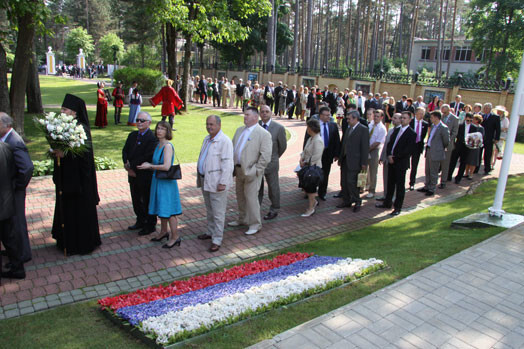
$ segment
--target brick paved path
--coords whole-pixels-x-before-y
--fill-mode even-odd
[[[374,208],[375,200],[365,201],[362,211],[356,214],[348,210],[337,209],[338,200],[332,197],[332,193],[339,190],[339,171],[334,168],[330,177],[328,200],[321,203],[315,215],[309,218],[299,217],[305,210],[307,204],[297,186],[297,180],[293,170],[297,164],[305,130],[304,121],[281,119],[292,135],[286,152],[281,159],[281,211],[276,219],[264,224],[262,230],[254,236],[245,236],[242,229],[226,228],[223,245],[218,253],[212,254],[207,251],[209,242],[196,239],[197,235],[206,232],[205,208],[200,190],[196,188],[195,181],[196,165],[190,164],[183,165],[183,180],[178,183],[184,212],[180,219],[180,233],[183,240],[180,248],[162,249],[160,243],[149,242],[150,237],[139,237],[136,232],[127,231],[127,227],[135,222],[125,171],[121,170],[97,172],[101,201],[98,212],[102,242],[102,246],[89,255],[64,257],[62,251],[57,250],[50,233],[55,202],[54,186],[50,177],[32,179],[27,194],[27,217],[34,260],[26,264],[27,278],[19,281],[3,279],[0,288],[0,319],[16,316],[68,303],[127,291],[206,271],[300,243],[359,228],[389,217],[388,212]],[[451,184],[444,190],[439,190],[434,198],[428,199],[418,192],[407,192],[405,203],[406,211],[436,203],[440,199],[450,200],[463,194],[468,187]],[[229,194],[227,220],[235,219],[236,201],[233,188]],[[524,172],[524,156],[514,156],[512,172]],[[268,201],[266,196],[262,208],[263,215],[268,211]],[[419,181],[424,180],[422,167],[419,171]],[[382,181],[379,177],[379,192]]]
[[[462,349],[477,348],[524,348],[524,223],[414,274],[407,278],[374,293],[251,347],[251,349],[274,348],[424,348],[458,348]]]

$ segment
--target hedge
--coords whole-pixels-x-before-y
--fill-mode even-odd
[[[39,161],[33,161],[34,169],[33,173],[33,177],[49,175],[53,174],[54,165],[51,159]],[[96,171],[109,170],[116,169],[117,165],[115,161],[107,157],[95,157],[95,165]]]
[[[138,86],[139,90],[142,95],[154,95],[163,85],[165,81],[163,74],[159,71],[154,70],[145,68],[126,67],[126,68],[119,69],[114,72],[114,77],[115,81],[121,81],[126,89],[131,87],[133,81],[138,82]]]

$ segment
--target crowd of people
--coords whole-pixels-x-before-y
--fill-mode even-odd
[[[216,252],[222,246],[229,189],[235,184],[238,215],[236,220],[228,222],[228,226],[246,226],[245,235],[252,235],[260,232],[263,220],[272,220],[278,216],[280,208],[279,162],[287,147],[285,129],[275,117],[297,118],[306,122],[306,133],[297,169],[298,183],[308,201],[302,217],[311,217],[321,201],[325,201],[332,164],[337,163],[341,170],[340,191],[333,196],[342,199],[336,208],[352,208],[353,212],[360,212],[363,199],[375,199],[379,166],[383,166],[384,195],[376,198],[378,208],[391,209],[394,216],[401,213],[406,189],[406,175],[410,168],[408,191],[415,190],[418,165],[421,155],[425,156],[424,185],[416,190],[430,196],[453,180],[458,184],[464,178],[469,179],[483,167],[484,174],[490,174],[497,159],[502,157],[503,144],[509,127],[508,113],[503,106],[492,107],[491,103],[468,105],[463,103],[460,94],[449,105],[435,97],[427,106],[420,95],[414,100],[403,95],[398,101],[387,93],[365,95],[360,91],[298,87],[287,88],[283,83],[260,85],[229,82],[223,77],[221,88],[216,80],[195,77],[195,88],[202,103],[210,97],[217,107],[225,102],[243,109],[244,125],[238,127],[232,140],[221,130],[221,117],[212,114],[206,118],[207,135],[203,141],[197,163],[196,185],[201,189],[207,212],[207,230],[197,238],[210,241],[209,251]],[[162,120],[151,131],[151,114],[140,110],[141,99],[136,82],[128,91],[134,115],[128,122],[138,129],[130,133],[122,150],[122,159],[127,174],[136,222],[128,228],[142,236],[156,233],[150,240],[157,242],[167,240],[161,247],[170,248],[181,245],[181,237],[178,231],[178,216],[183,213],[177,180],[176,150],[171,142],[174,112],[182,105],[171,79],[151,100],[153,106],[162,103]],[[53,149],[54,165],[53,180],[57,187],[52,233],[58,248],[70,254],[89,254],[101,244],[96,207],[99,201],[92,145],[87,152],[75,157]],[[25,190],[31,178],[33,166],[23,141],[12,127],[12,120],[6,113],[0,113],[0,183],[16,183],[13,187],[2,186],[0,194],[7,203],[0,211],[1,240],[10,259],[1,276],[11,278],[25,278],[24,264],[32,259],[25,217]],[[75,117],[85,130],[90,144],[91,138],[86,106],[81,98],[67,94],[62,105],[62,112]],[[99,84],[96,127],[103,118],[107,124],[107,91]],[[111,94],[115,101],[115,123],[119,124],[125,92],[119,82]],[[260,210],[265,184],[271,205],[264,217]],[[217,90],[228,90],[229,94],[214,96]],[[155,230],[160,217],[160,232]]]

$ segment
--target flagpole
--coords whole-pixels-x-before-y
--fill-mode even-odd
[[[518,81],[511,112],[510,119],[510,123],[506,140],[501,167],[498,179],[496,191],[493,206],[489,208],[489,212],[490,216],[502,218],[505,212],[502,208],[504,195],[515,142],[519,122],[520,114],[524,114],[524,53],[523,56],[520,68]]]

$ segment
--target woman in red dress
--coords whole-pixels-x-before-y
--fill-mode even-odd
[[[105,84],[102,81],[97,84],[98,88],[97,93],[97,106],[95,122],[95,126],[102,128],[106,127],[108,125],[107,118],[107,110],[108,104],[104,89]]]
[[[169,124],[173,127],[175,111],[175,107],[178,111],[183,106],[183,102],[173,87],[172,88],[173,80],[169,79],[166,80],[166,84],[154,97],[150,98],[150,104],[154,107],[160,103],[162,103],[161,116],[162,114],[162,122],[169,116]]]

